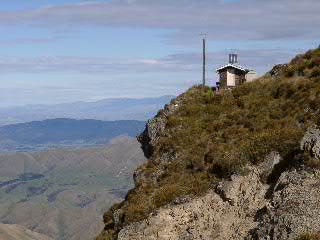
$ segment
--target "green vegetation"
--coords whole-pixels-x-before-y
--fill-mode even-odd
[[[320,48],[295,58],[277,77],[266,76],[256,81],[242,85],[230,91],[224,91],[219,94],[212,94],[212,89],[198,86],[192,88],[178,98],[180,105],[178,110],[172,115],[167,118],[166,128],[159,141],[150,160],[140,168],[144,177],[128,195],[126,201],[120,206],[122,210],[121,226],[144,219],[152,212],[158,208],[173,201],[178,197],[188,195],[199,195],[207,191],[210,186],[214,186],[220,178],[226,178],[235,173],[241,174],[246,172],[246,165],[261,163],[270,151],[278,151],[283,158],[287,159],[300,149],[300,141],[305,131],[309,126],[320,123],[318,108],[320,104],[320,75],[318,71],[320,55]],[[166,153],[174,153],[177,157],[174,161],[162,162],[159,158]],[[112,211],[105,214],[105,222],[111,221]],[[296,71],[304,72],[297,76]],[[99,239],[105,239],[103,233]]]
[[[320,233],[316,233],[312,234],[309,233],[305,234],[304,234],[297,238],[296,240],[320,240]]]

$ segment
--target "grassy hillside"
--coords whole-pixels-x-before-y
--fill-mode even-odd
[[[248,164],[258,164],[264,161],[267,154],[273,151],[279,152],[283,159],[280,171],[292,165],[294,161],[304,161],[306,165],[317,168],[320,164],[306,154],[302,156],[300,150],[300,141],[306,129],[311,125],[320,123],[319,107],[320,103],[320,49],[315,49],[298,56],[287,65],[276,66],[270,73],[256,81],[235,88],[231,91],[223,91],[218,94],[214,93],[210,88],[196,87],[192,88],[172,102],[173,105],[179,105],[174,113],[165,117],[161,111],[158,115],[165,119],[166,125],[160,136],[149,161],[138,169],[142,177],[137,180],[135,188],[128,194],[125,202],[112,208],[105,215],[106,230],[97,239],[109,239],[116,238],[117,232],[121,227],[130,223],[144,219],[152,212],[161,206],[171,202],[180,196],[202,194],[215,185],[222,178],[227,178],[233,173],[246,174]],[[112,213],[114,209],[121,209],[120,223],[115,227]],[[163,161],[164,156],[174,156],[168,161]],[[276,174],[270,178],[263,181],[272,181]]]
[[[312,234],[309,233],[305,234],[304,234],[295,240],[319,240],[320,238],[320,233],[316,233]]]

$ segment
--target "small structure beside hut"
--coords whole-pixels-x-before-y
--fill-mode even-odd
[[[238,55],[236,54],[229,54],[229,63],[217,69],[216,71],[219,75],[219,81],[216,85],[223,89],[228,89],[242,84],[246,82],[249,82],[254,80],[258,77],[257,73],[253,70],[247,69],[241,66],[238,62]]]

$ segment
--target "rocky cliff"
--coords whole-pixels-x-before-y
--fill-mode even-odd
[[[263,183],[261,176],[273,170],[278,160],[278,154],[273,153],[268,156],[265,163],[255,167],[249,167],[247,176],[231,175],[230,179],[219,182],[215,189],[211,189],[204,195],[200,197],[179,199],[175,202],[157,210],[145,220],[128,225],[119,232],[118,239],[126,240],[161,239],[177,239],[182,240],[203,239],[295,239],[306,232],[320,232],[320,170],[305,170],[302,166],[282,172],[279,178],[272,185]],[[304,149],[311,148],[315,155],[320,153],[318,148],[320,132],[313,127],[306,134],[301,144]]]
[[[254,82],[217,94],[208,88],[194,87],[175,99],[149,121],[144,132],[138,138],[149,161],[137,169],[134,175],[135,188],[128,193],[125,201],[112,207],[104,216],[105,228],[97,239],[115,239],[128,240],[149,239],[178,240],[198,239],[317,239],[320,228],[320,132],[319,126],[320,122],[319,110],[320,98],[320,49],[315,49],[297,57],[288,64],[274,69],[266,76]]]

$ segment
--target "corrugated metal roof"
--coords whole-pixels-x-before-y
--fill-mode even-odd
[[[248,72],[249,70],[239,65],[231,64],[230,63],[221,67],[216,70],[218,72],[224,69],[229,67],[237,69],[243,71]]]

